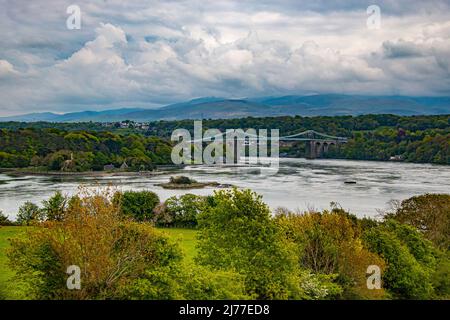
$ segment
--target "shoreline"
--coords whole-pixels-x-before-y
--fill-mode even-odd
[[[122,171],[118,169],[114,171],[84,171],[80,172],[60,171],[43,171],[33,170],[33,168],[0,168],[0,174],[5,174],[15,176],[25,176],[29,175],[34,176],[42,176],[65,177],[77,176],[94,177],[123,176],[152,176],[166,174],[170,173],[171,170],[182,169],[187,165],[158,165],[155,170],[149,171]],[[423,165],[450,167],[450,165],[444,164],[439,164],[427,162],[425,163],[402,161],[378,160],[347,159],[345,158],[321,158],[313,159],[290,157],[280,157],[280,159],[305,159],[313,161],[316,160],[327,160],[350,161],[372,162],[405,164],[412,165],[416,164]]]
[[[97,177],[120,176],[152,176],[164,174],[171,170],[183,168],[180,166],[173,166],[162,166],[152,171],[140,171],[136,172],[130,171],[86,171],[78,172],[56,171],[40,171],[28,169],[14,168],[0,168],[0,174],[5,174],[15,176],[43,176],[66,177],[76,176],[91,177]]]

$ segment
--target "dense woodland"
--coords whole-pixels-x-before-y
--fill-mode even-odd
[[[378,115],[362,115],[364,116],[304,117],[297,116],[291,117],[252,118],[217,120],[203,120],[203,129],[217,128],[223,131],[234,128],[275,129],[280,129],[280,136],[293,134],[307,130],[315,130],[322,133],[349,138],[349,143],[342,145],[336,149],[332,149],[324,157],[335,158],[365,160],[388,160],[392,156],[400,156],[404,161],[426,163],[450,164],[450,115],[430,116],[414,116]],[[165,137],[169,136],[173,130],[180,127],[189,129],[193,129],[193,121],[189,120],[181,121],[163,121],[151,124],[149,134]],[[305,143],[300,142],[293,145],[281,147],[280,152],[293,157],[304,157],[307,153]]]
[[[44,122],[28,123],[10,122],[0,123],[0,166],[5,168],[18,167],[41,167],[50,170],[60,170],[66,160],[70,160],[72,153],[74,161],[67,169],[71,171],[102,170],[104,165],[111,164],[118,166],[126,162],[130,169],[150,169],[156,164],[170,164],[170,134],[177,128],[193,129],[193,120],[150,122],[148,131],[132,128],[121,128],[117,125],[106,127],[99,123],[48,123]],[[221,130],[242,128],[267,129],[280,129],[280,135],[288,135],[311,129],[323,133],[349,138],[348,143],[330,149],[324,156],[330,158],[388,161],[391,156],[398,156],[402,161],[424,163],[450,164],[450,115],[428,116],[365,115],[355,117],[351,116],[321,117],[292,117],[248,118],[203,121],[203,129],[216,128]],[[300,142],[281,146],[280,151],[283,156],[304,157],[307,153],[305,143]]]
[[[99,132],[89,131],[65,131],[58,129],[41,129],[27,128],[29,129],[8,130],[4,129],[0,130],[0,167],[7,168],[14,168],[33,167],[48,170],[82,171],[97,170],[103,170],[105,165],[113,165],[117,168],[126,163],[128,170],[150,170],[157,164],[165,164],[170,162],[171,145],[166,141],[158,138],[135,134],[121,135],[103,131]]]

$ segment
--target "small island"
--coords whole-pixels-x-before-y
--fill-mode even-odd
[[[221,184],[217,182],[199,182],[195,180],[185,176],[173,176],[175,177],[170,177],[170,181],[166,183],[157,184],[165,189],[197,189],[207,187],[225,188],[229,188],[233,186],[230,184]]]

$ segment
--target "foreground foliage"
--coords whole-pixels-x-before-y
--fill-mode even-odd
[[[302,298],[302,292],[295,266],[295,259],[290,250],[291,245],[283,240],[280,233],[270,215],[270,210],[267,205],[263,203],[261,197],[248,190],[241,191],[237,189],[217,191],[213,197],[213,205],[207,208],[199,216],[199,255],[197,260],[200,264],[210,266],[219,270],[235,270],[245,277],[246,292],[250,295],[254,295],[259,299],[273,299]]]
[[[182,256],[179,247],[165,236],[147,223],[139,223],[125,219],[120,210],[111,199],[113,194],[96,193],[75,197],[72,201],[62,220],[49,220],[27,232],[26,236],[12,240],[9,253],[10,265],[16,272],[17,280],[25,286],[29,298],[42,299],[112,299],[135,298],[169,299],[169,298],[192,299],[208,298],[213,293],[217,298],[231,297],[246,298],[239,285],[239,278],[231,273],[217,274],[212,277],[190,276],[196,272],[182,264]],[[68,290],[66,284],[67,268],[73,265],[80,266],[82,285],[80,290]],[[222,286],[223,279],[232,279],[233,286]]]
[[[380,220],[360,219],[334,205],[329,211],[294,212],[279,208],[274,216],[260,196],[251,191],[234,189],[217,191],[211,196],[206,197],[189,194],[170,198],[161,204],[155,193],[148,191],[117,192],[112,189],[90,192],[83,190],[71,198],[58,194],[43,202],[43,208],[27,204],[22,209],[22,224],[31,226],[20,237],[12,240],[8,256],[10,268],[16,272],[17,284],[27,292],[27,298],[48,299],[450,299],[450,255],[448,249],[448,229],[441,226],[448,222],[447,195],[425,195],[400,202]],[[189,228],[189,259],[184,258],[178,244],[152,226]],[[76,265],[81,268],[82,290],[67,290],[67,266]],[[375,289],[368,286],[368,270],[375,265],[381,272],[381,288]],[[182,229],[167,229],[176,234]]]

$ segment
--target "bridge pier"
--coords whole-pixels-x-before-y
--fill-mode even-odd
[[[324,155],[323,154],[328,152],[331,145],[335,146],[339,144],[339,141],[335,140],[314,140],[314,139],[309,141],[309,144],[307,141],[307,148],[306,152],[308,160],[309,159],[313,159],[320,158]]]

